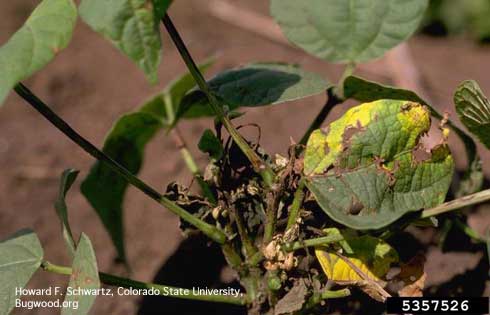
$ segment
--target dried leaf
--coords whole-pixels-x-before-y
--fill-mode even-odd
[[[294,285],[292,289],[279,300],[274,310],[274,315],[276,315],[292,313],[301,309],[304,303],[307,292],[307,288],[305,283],[303,279],[299,279]]]

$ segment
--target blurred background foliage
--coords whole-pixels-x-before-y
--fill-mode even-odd
[[[490,0],[431,0],[428,11],[422,25],[422,32],[434,36],[444,36],[461,35],[468,36],[480,44],[490,44]]]

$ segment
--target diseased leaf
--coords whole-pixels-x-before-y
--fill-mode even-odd
[[[276,304],[274,310],[274,315],[291,314],[301,309],[305,301],[305,298],[308,292],[306,285],[303,279],[298,279],[294,284],[290,291],[283,296]]]
[[[62,174],[60,184],[58,197],[55,203],[55,208],[58,216],[61,222],[62,231],[65,242],[70,255],[72,258],[74,255],[76,246],[70,226],[68,218],[68,211],[67,206],[65,201],[66,195],[69,190],[79,174],[79,170],[70,169],[66,169]]]
[[[76,250],[72,266],[72,272],[67,291],[67,292],[81,293],[77,294],[66,294],[65,301],[67,305],[73,305],[73,301],[78,301],[78,308],[64,307],[61,312],[62,315],[87,315],[97,296],[97,291],[100,287],[100,282],[95,254],[91,243],[88,237],[83,233],[82,233]]]
[[[382,85],[353,76],[348,76],[344,82],[344,96],[347,98],[353,98],[362,102],[369,102],[381,99],[385,99],[406,100],[416,102],[426,106],[430,109],[431,115],[437,119],[442,120],[443,116],[429,104],[412,91]],[[446,123],[458,136],[464,143],[468,158],[468,167],[455,194],[458,197],[474,193],[481,190],[483,183],[483,173],[481,164],[481,160],[477,152],[475,143],[469,135],[455,125],[450,120]]]
[[[386,226],[408,212],[435,206],[443,202],[451,182],[453,171],[453,160],[446,144],[440,144],[428,152],[419,141],[421,136],[430,129],[430,118],[428,110],[420,104],[408,101],[388,100],[379,100],[351,108],[338,120],[329,125],[328,130],[317,130],[312,133],[306,147],[304,162],[304,172],[307,177],[307,187],[312,192],[321,208],[334,220],[354,229],[377,229]]]
[[[119,118],[106,137],[103,150],[107,154],[129,170],[132,174],[137,175],[142,165],[145,146],[161,128],[170,124],[173,120],[175,106],[172,100],[178,101],[183,93],[194,86],[190,80],[189,74],[185,74],[171,83],[163,92],[151,98],[136,112],[126,114]],[[95,162],[89,174],[84,180],[81,186],[82,193],[96,211],[110,235],[117,250],[120,259],[125,260],[123,218],[122,205],[125,192],[128,186],[127,181],[102,162]],[[202,70],[207,69],[210,61],[200,66]]]
[[[472,80],[468,80],[462,82],[458,87],[454,95],[454,101],[457,113],[460,119],[470,132],[477,136],[480,141],[490,150],[490,104],[488,100],[481,90],[477,82]]]
[[[291,65],[276,63],[257,63],[238,68],[225,71],[219,74],[208,82],[210,89],[229,110],[233,110],[241,106],[252,107],[275,104],[299,99],[320,93],[324,91],[329,87],[328,83],[316,74],[304,71],[295,66]],[[183,115],[186,117],[195,117],[210,116],[214,114],[208,103],[206,95],[202,92],[198,90],[192,92],[184,97],[182,101],[184,105],[180,105],[178,118]]]
[[[387,51],[405,40],[416,31],[428,5],[428,0],[387,0],[383,1],[373,0],[310,0],[306,1],[288,0],[271,0],[271,14],[280,26],[284,34],[291,42],[317,57],[333,62],[364,62],[381,56]]]
[[[50,62],[58,52],[66,47],[70,41],[77,17],[77,13],[75,5],[72,0],[44,0],[35,9],[25,23],[0,49],[0,105],[2,104],[11,89],[20,81],[27,78]]]
[[[1,281],[0,292],[0,314],[9,314],[15,305],[15,300],[21,297],[16,294],[16,288],[24,288],[36,270],[40,267],[43,257],[43,250],[38,238],[34,232],[29,230],[24,230],[18,232],[9,238],[0,242],[0,277]]]
[[[353,235],[342,233],[346,242],[351,250],[351,253],[344,253],[330,249],[319,247],[315,249],[315,253],[325,274],[326,274],[329,280],[341,285],[353,285],[358,286],[364,291],[377,300],[382,300],[385,298],[383,288],[386,284],[384,278],[389,269],[391,264],[398,261],[398,255],[394,249],[387,243],[380,239],[367,235],[358,237]]]
[[[85,22],[95,31],[99,33],[108,39],[119,49],[138,65],[145,73],[148,79],[152,83],[157,83],[157,69],[161,59],[162,48],[159,30],[159,22],[156,15],[162,15],[161,10],[166,7],[163,3],[157,7],[158,12],[155,12],[153,2],[148,0],[82,0],[80,6],[80,15]]]
[[[198,147],[202,152],[207,153],[209,154],[212,159],[218,160],[220,159],[224,151],[222,143],[210,129],[206,129],[200,139],[199,144],[198,142]]]

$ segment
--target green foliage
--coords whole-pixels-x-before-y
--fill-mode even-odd
[[[320,0],[299,1],[295,0],[271,0],[271,13],[281,27],[287,38],[292,42],[317,57],[333,62],[364,62],[381,56],[388,50],[407,39],[418,27],[429,2],[425,0],[387,0],[383,1],[373,0],[332,0],[328,1]]]
[[[62,315],[87,315],[97,296],[95,289],[96,290],[100,288],[100,282],[95,254],[91,243],[88,237],[83,233],[82,233],[77,246],[72,265],[72,272],[67,290],[79,290],[85,292],[92,292],[89,294],[66,294],[65,301],[78,301],[78,308],[63,308],[61,312]]]
[[[300,99],[312,95],[318,94],[322,92],[328,87],[328,83],[317,74],[304,71],[295,66],[291,65],[276,63],[257,63],[238,68],[225,71],[208,81],[209,88],[229,110],[234,110],[241,106],[248,107],[254,107],[275,104]],[[210,106],[206,96],[203,92],[196,90],[186,95],[183,99],[177,113],[177,118],[183,117],[196,117],[211,116],[215,114]]]
[[[353,98],[362,102],[368,102],[383,99],[408,100],[422,104],[428,107],[432,116],[438,119],[443,119],[443,116],[429,104],[412,91],[386,86],[359,78],[354,76],[349,76],[344,82],[344,96],[347,98]],[[481,164],[481,160],[477,152],[476,145],[472,138],[462,130],[456,126],[448,119],[447,124],[458,136],[464,143],[468,159],[468,167],[455,193],[457,197],[477,192],[482,188],[483,182],[483,173]]]
[[[488,100],[481,90],[476,81],[469,80],[461,83],[456,90],[454,97],[454,102],[456,106],[456,110],[459,117],[468,130],[478,137],[479,140],[490,150],[490,104]]]
[[[61,222],[62,228],[62,232],[65,243],[70,254],[73,258],[76,246],[69,223],[68,216],[68,211],[67,206],[65,201],[66,195],[69,190],[76,179],[78,175],[79,171],[72,169],[66,169],[62,174],[60,183],[59,194],[57,199],[55,203],[55,208],[58,216]]]
[[[488,42],[490,39],[490,21],[488,17],[490,13],[490,1],[486,0],[467,0],[463,1],[445,0],[431,0],[425,20],[423,23],[425,31],[430,34],[439,35],[447,34],[452,35],[466,33],[476,40],[482,42]]]
[[[146,0],[108,0],[104,1],[94,0],[82,0],[80,6],[80,16],[92,29],[101,34],[109,40],[140,67],[145,73],[149,81],[153,83],[157,83],[157,70],[161,60],[162,48],[159,29],[159,21],[158,17],[163,16],[165,10],[169,4],[164,1],[159,0],[156,14],[152,3]]]
[[[435,206],[443,202],[450,184],[453,172],[453,161],[446,144],[438,145],[428,153],[419,141],[421,136],[430,129],[430,118],[428,110],[420,104],[408,101],[379,100],[371,103],[366,103],[350,109],[338,120],[330,124],[327,130],[318,130],[312,133],[306,147],[304,172],[307,176],[307,186],[314,195],[321,208],[334,220],[354,229],[377,229],[386,226],[408,212]]]
[[[172,2],[172,0],[152,0],[153,2],[155,19],[159,22],[163,17],[166,13]]]
[[[35,9],[25,23],[0,49],[0,105],[2,104],[9,92],[19,81],[23,80],[42,68],[53,59],[56,54],[67,46],[71,39],[77,16],[76,8],[73,0],[44,0]]]
[[[142,165],[145,146],[154,136],[158,131],[174,122],[176,104],[180,101],[184,94],[196,85],[189,74],[185,74],[169,84],[163,92],[151,98],[136,112],[126,114],[119,118],[107,136],[104,145],[103,151],[133,174],[138,174]],[[122,176],[103,163],[97,161],[92,167],[90,172],[81,185],[82,192],[99,216],[110,235],[117,250],[120,259],[125,260],[123,217],[123,210],[122,206],[128,183]],[[212,65],[212,61],[208,61],[201,65],[201,70],[206,70]]]
[[[16,294],[16,288],[24,288],[34,273],[40,266],[44,254],[41,245],[37,236],[33,231],[27,230],[23,230],[10,237],[9,239],[0,242],[0,277],[1,281],[0,292],[0,314],[9,314],[15,305],[15,301],[18,297]]]
[[[210,129],[206,129],[200,139],[199,144],[198,142],[198,147],[202,152],[207,153],[208,153],[211,158],[217,160],[218,160],[222,157],[224,150],[222,143]]]
[[[81,0],[80,10],[82,18],[142,68],[149,80],[156,83],[162,49],[159,28],[161,18],[190,72],[178,78],[136,110],[119,118],[106,137],[102,152],[80,135],[23,85],[15,85],[47,63],[57,51],[68,44],[76,18],[75,4],[67,0],[44,0],[24,25],[0,51],[0,70],[7,76],[0,78],[0,102],[12,87],[33,107],[83,149],[97,159],[81,186],[82,192],[97,213],[112,239],[120,259],[126,260],[123,218],[123,202],[129,183],[183,219],[182,230],[202,233],[220,246],[226,260],[239,276],[240,283],[247,291],[247,296],[176,294],[175,297],[248,306],[249,313],[315,313],[323,299],[349,296],[350,290],[330,291],[324,276],[311,271],[319,262],[310,259],[314,247],[317,258],[329,281],[343,285],[355,285],[375,299],[384,301],[389,294],[384,290],[386,275],[392,264],[398,262],[398,252],[385,241],[400,225],[388,226],[408,213],[423,210],[420,215],[407,216],[403,222],[415,226],[427,223],[433,216],[490,199],[490,190],[443,204],[452,179],[454,164],[447,142],[450,126],[465,143],[470,165],[455,195],[460,196],[480,190],[483,178],[481,164],[473,139],[411,91],[384,86],[349,75],[357,63],[379,57],[411,35],[417,29],[428,0],[312,0],[306,1],[272,0],[271,11],[290,41],[309,52],[328,61],[349,63],[336,88],[317,75],[288,64],[276,63],[256,63],[222,72],[205,83],[201,72],[212,66],[212,61],[196,66],[171,20],[165,13],[172,0]],[[80,289],[91,294],[66,294],[65,302],[80,302],[78,309],[63,308],[62,315],[87,314],[94,303],[101,281],[108,285],[141,288],[171,288],[99,273],[93,247],[88,237],[82,233],[78,242],[74,241],[69,223],[66,196],[79,172],[70,169],[63,172],[55,207],[62,226],[63,237],[73,260],[72,269],[43,261],[43,251],[35,234],[26,231],[0,243],[0,314],[12,310],[16,287],[25,285],[37,268],[70,276],[68,291]],[[178,146],[185,162],[203,192],[195,196],[189,188],[173,183],[164,195],[135,176],[142,167],[146,144],[163,128],[170,132],[183,118],[215,116],[216,135],[209,129],[205,130],[198,144],[200,150],[210,155],[210,161],[204,176],[185,145]],[[326,91],[328,100],[304,136],[308,143],[290,144],[287,157],[266,153],[259,143],[251,145],[230,122],[238,115],[237,108],[265,106],[304,98]],[[490,104],[474,81],[464,81],[455,93],[456,109],[464,124],[490,149]],[[423,257],[418,257],[414,262],[400,265],[404,285],[398,294],[420,295],[424,286]],[[322,129],[318,129],[333,106],[350,99],[366,102],[350,109],[339,119]],[[430,150],[425,149],[421,140],[431,126],[431,115],[441,120],[441,142]],[[479,242],[485,241],[457,219],[456,225]],[[342,230],[332,227],[333,220],[351,228]],[[177,130],[172,130],[180,143],[186,143]],[[222,126],[231,138],[225,142]],[[332,220],[326,219],[320,207]],[[325,235],[317,237],[322,228]]]
[[[124,245],[124,239],[122,205],[124,197],[128,184],[126,180],[103,163],[98,160],[92,167],[89,174],[84,180],[81,186],[81,191],[96,211],[110,235],[115,245],[120,259],[126,260]],[[103,151],[109,156],[113,158],[133,174],[137,174],[141,167],[143,160],[143,151],[146,144],[162,126],[161,120],[151,114],[143,112],[137,112],[122,116],[113,127],[106,139],[104,144]]]

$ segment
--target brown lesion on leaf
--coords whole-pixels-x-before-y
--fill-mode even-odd
[[[344,151],[345,151],[350,147],[352,138],[355,135],[361,132],[366,130],[366,128],[362,126],[361,122],[357,119],[356,126],[350,125],[345,128],[342,137],[342,146]]]
[[[394,165],[393,168],[390,168],[385,165],[385,159],[384,159],[379,156],[375,156],[374,159],[374,163],[376,167],[376,169],[387,176],[388,183],[389,187],[394,185],[396,181],[395,172],[399,169],[400,165],[399,161],[397,160],[394,161]]]
[[[412,151],[412,160],[415,164],[419,164],[431,159],[432,156],[431,151],[426,148],[423,144],[418,144]]]
[[[75,269],[72,269],[71,279],[76,282],[78,281],[81,274],[81,270],[77,268],[73,268]]]
[[[320,128],[320,132],[325,136],[327,136],[328,135],[330,130],[330,126],[329,125],[322,128]]]
[[[351,197],[351,202],[348,209],[348,214],[353,215],[357,215],[364,209],[364,205],[354,196]]]

